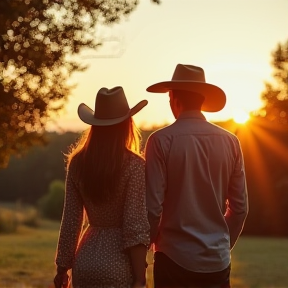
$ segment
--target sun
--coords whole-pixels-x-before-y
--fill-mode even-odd
[[[242,110],[238,110],[233,113],[233,118],[235,122],[239,124],[243,124],[247,122],[248,121],[250,117],[248,113]]]

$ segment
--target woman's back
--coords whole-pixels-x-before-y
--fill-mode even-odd
[[[89,224],[95,227],[121,227],[123,223],[123,216],[126,197],[127,193],[127,189],[129,186],[129,178],[131,180],[133,172],[137,174],[137,170],[142,169],[144,164],[144,160],[137,155],[127,150],[126,154],[125,152],[120,178],[116,193],[108,197],[106,201],[95,204],[85,197],[83,192],[83,188],[81,183],[75,183],[79,190],[83,198],[84,205],[86,212]],[[141,185],[133,186],[130,185],[130,189],[136,189]],[[72,167],[73,170],[73,163],[71,163]],[[137,181],[142,181],[142,178]],[[141,186],[145,184],[142,182]]]

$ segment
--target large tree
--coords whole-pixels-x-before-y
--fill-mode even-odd
[[[265,82],[265,89],[261,96],[261,97],[264,102],[264,106],[261,110],[261,114],[269,120],[284,124],[288,124],[288,42],[281,44],[280,42],[272,53],[272,60],[271,64],[273,69],[273,83],[269,82]]]
[[[103,25],[109,25],[119,21],[133,11],[138,4],[138,0],[0,0],[0,168],[6,166],[11,154],[20,154],[33,144],[43,142],[41,135],[49,118],[55,115],[63,106],[73,87],[68,81],[72,73],[79,71],[83,71],[87,68],[78,61],[76,57],[84,48],[96,49],[101,43],[101,39],[95,37],[96,27]],[[152,2],[158,3],[158,1],[152,0]]]

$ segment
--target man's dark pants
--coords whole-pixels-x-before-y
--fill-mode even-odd
[[[154,276],[154,287],[157,288],[182,287],[213,288],[230,288],[230,265],[222,271],[211,273],[199,273],[190,271],[183,268],[177,264],[162,252],[155,252],[154,259],[154,266],[153,270]]]

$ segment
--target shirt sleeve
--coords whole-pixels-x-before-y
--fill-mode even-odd
[[[76,250],[79,238],[82,228],[84,208],[81,196],[75,183],[73,177],[72,169],[69,168],[66,178],[65,189],[65,195],[63,212],[61,224],[56,255],[56,265],[70,269],[73,263]]]
[[[146,197],[148,213],[148,218],[150,226],[150,238],[151,244],[155,243],[157,236],[158,232],[158,228],[160,221],[163,209],[162,205],[164,201],[165,192],[167,187],[167,176],[165,161],[165,155],[163,150],[161,144],[160,140],[152,135],[147,141],[145,149],[146,171]]]
[[[130,176],[128,181],[126,199],[124,207],[123,222],[123,231],[124,249],[140,244],[144,244],[148,248],[150,242],[149,233],[149,225],[147,216],[147,212],[145,195],[146,191],[145,178],[145,164],[144,159],[138,157],[130,160]]]
[[[227,201],[227,209],[225,215],[226,222],[229,228],[230,236],[230,244],[232,250],[238,238],[242,231],[244,224],[246,218],[248,213],[248,197],[246,180],[244,162],[243,155],[239,141],[237,139],[236,152],[236,159],[233,173],[230,178]]]

